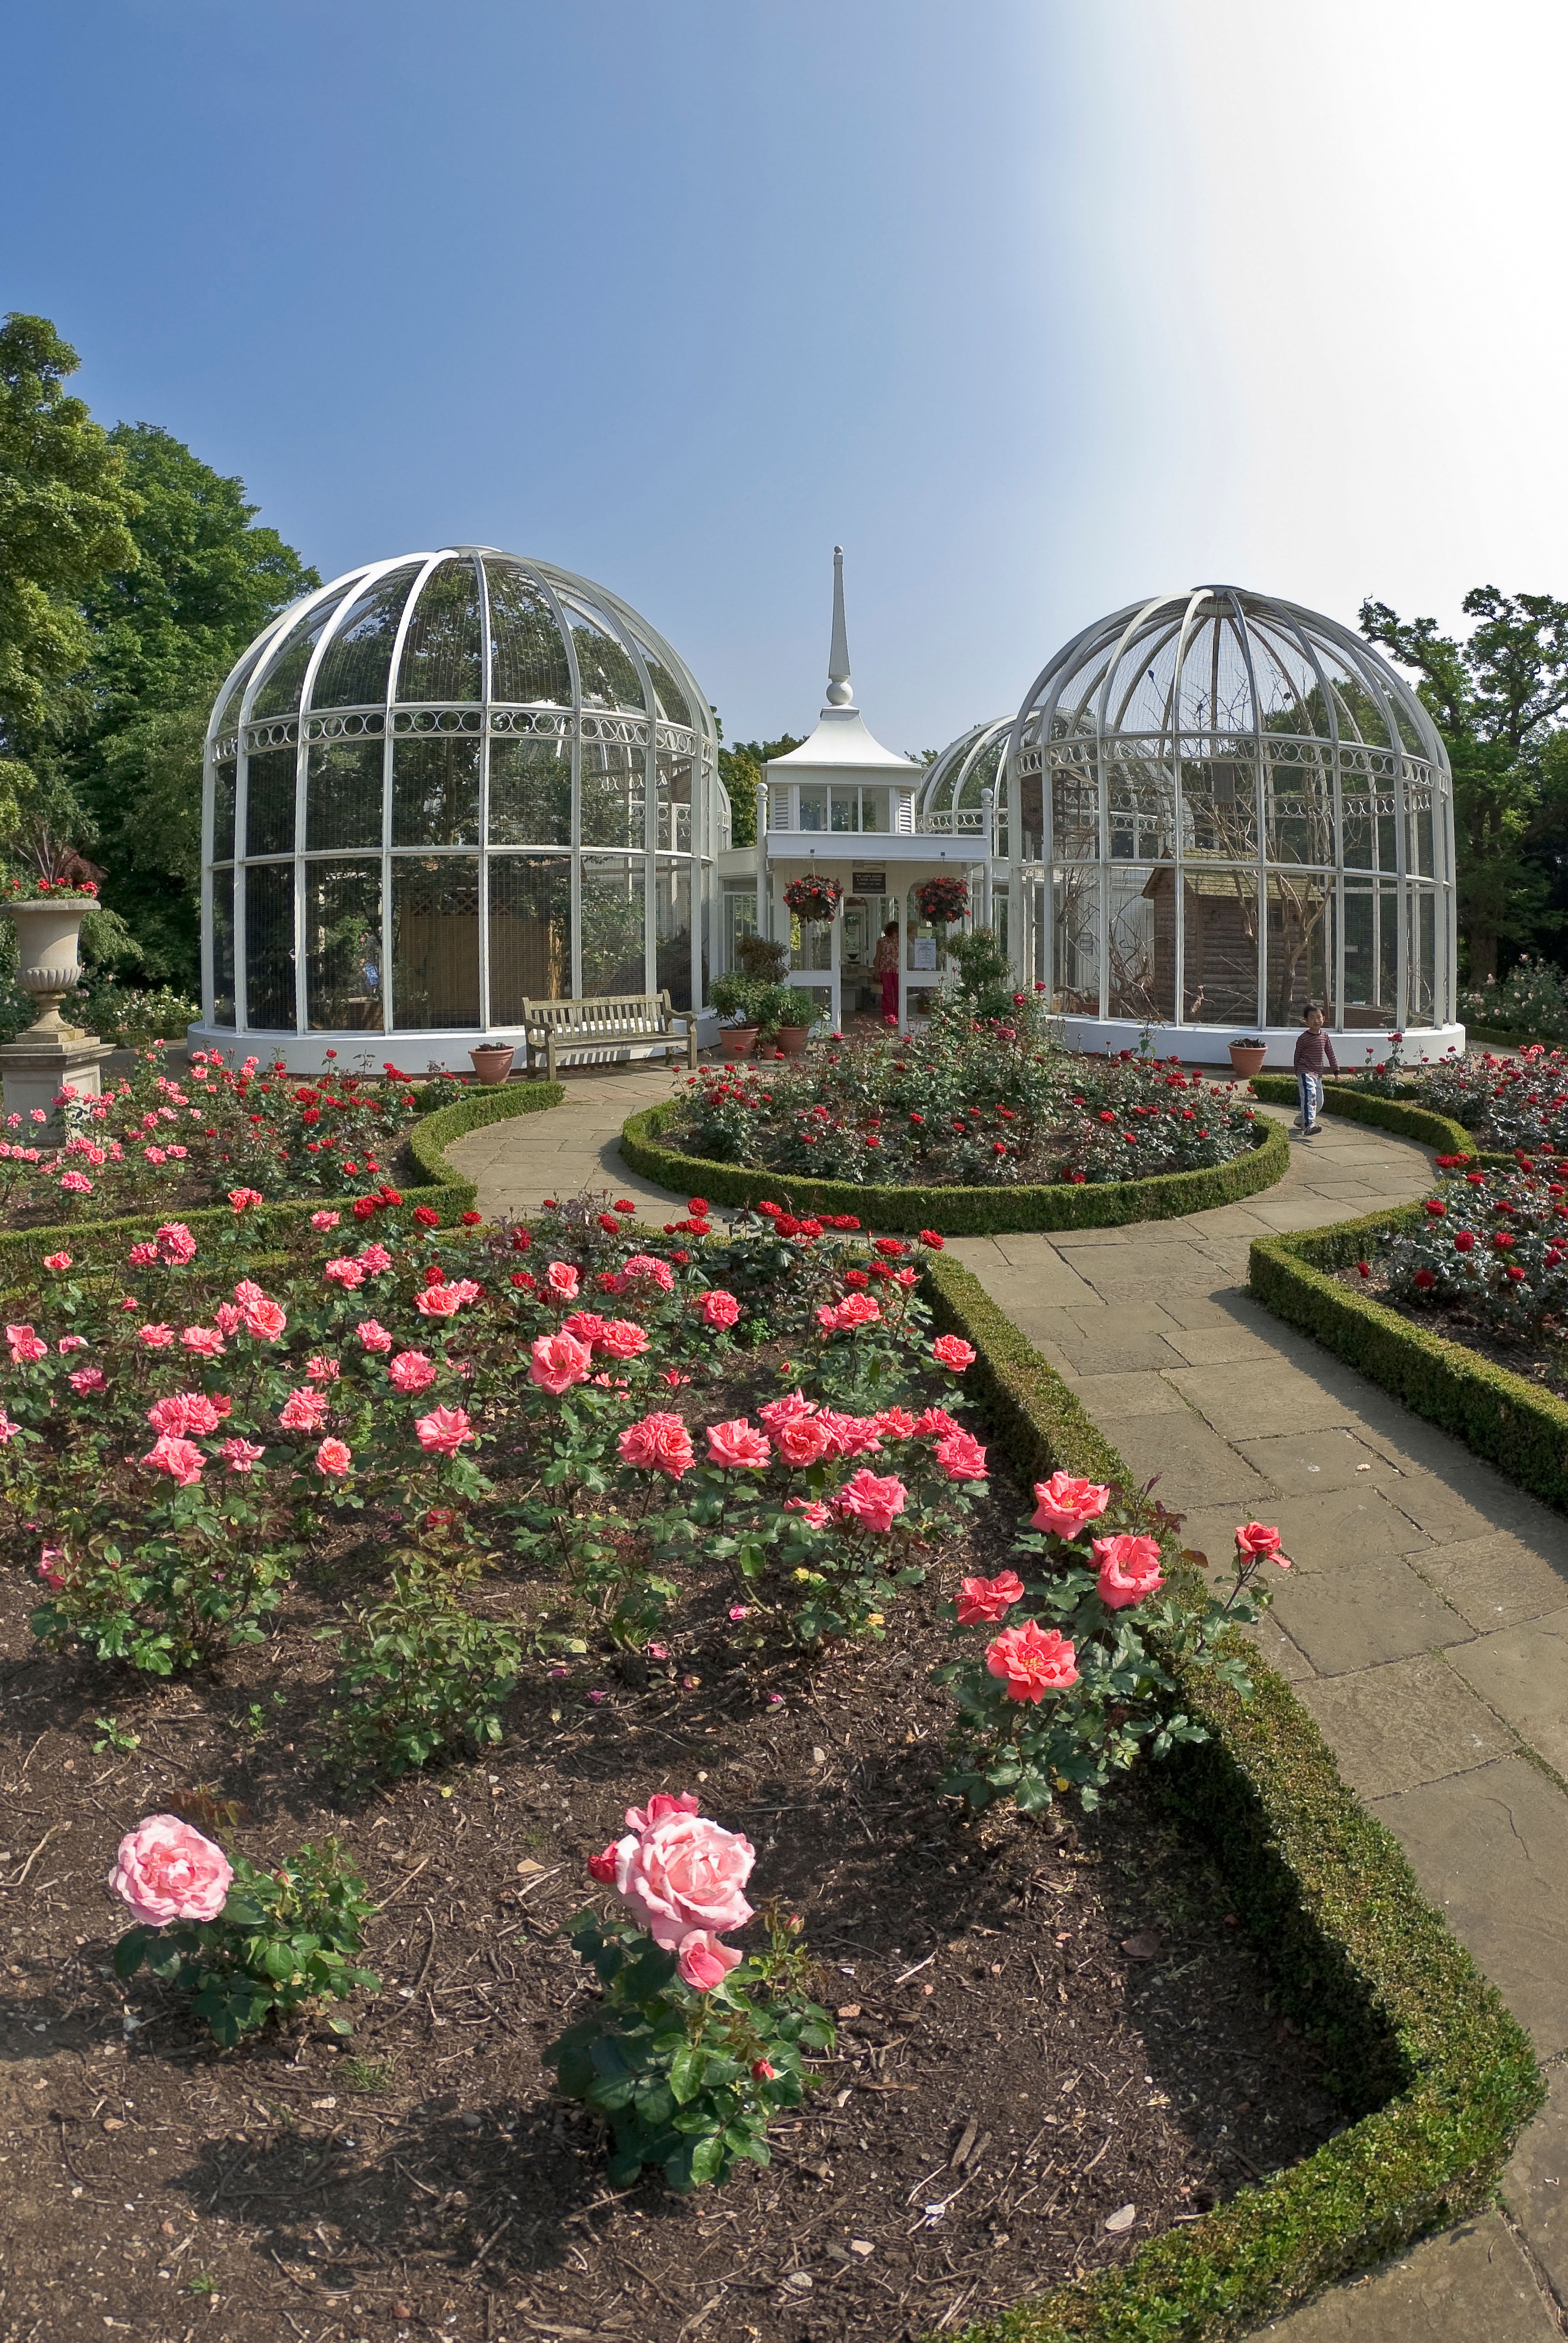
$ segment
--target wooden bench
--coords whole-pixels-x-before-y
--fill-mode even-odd
[[[576,1001],[525,1001],[520,1021],[525,1030],[525,1069],[537,1074],[538,1052],[544,1053],[547,1078],[553,1081],[563,1058],[573,1063],[612,1063],[684,1050],[688,1066],[695,1070],[698,1061],[697,1021],[694,1015],[673,1013],[668,989],[653,996],[623,996]]]

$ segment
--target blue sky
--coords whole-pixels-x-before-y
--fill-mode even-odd
[[[5,23],[11,102],[0,171],[0,306],[50,315],[84,357],[78,385],[100,417],[157,421],[246,483],[266,516],[327,574],[367,558],[465,538],[544,555],[613,586],[679,646],[736,738],[810,722],[825,673],[831,545],[846,545],[855,681],[872,726],[895,747],[923,748],[1017,702],[1060,641],[1110,607],[1203,578],[1230,577],[1352,618],[1365,592],[1453,621],[1470,583],[1568,592],[1568,484],[1557,408],[1567,355],[1558,237],[1568,166],[1558,118],[1568,27],[1546,0],[1314,0],[1310,9],[1239,0],[80,0],[70,9],[11,4]]]

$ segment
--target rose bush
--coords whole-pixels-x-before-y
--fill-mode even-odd
[[[1206,1734],[1179,1705],[1177,1683],[1159,1652],[1207,1669],[1244,1692],[1249,1682],[1241,1653],[1225,1630],[1255,1618],[1266,1595],[1253,1584],[1264,1560],[1289,1568],[1278,1530],[1252,1522],[1237,1527],[1234,1584],[1225,1600],[1174,1596],[1167,1586],[1164,1547],[1179,1525],[1178,1518],[1117,1491],[1060,1473],[1035,1488],[1036,1508],[1013,1544],[1018,1565],[989,1580],[965,1579],[957,1600],[955,1633],[968,1644],[976,1627],[986,1637],[983,1654],[958,1658],[935,1672],[956,1700],[960,1717],[952,1740],[953,1766],[943,1786],[978,1810],[1004,1795],[1027,1813],[1040,1811],[1067,1791],[1092,1808],[1114,1774],[1128,1770],[1141,1752],[1158,1757]],[[1184,1554],[1189,1571],[1204,1565],[1203,1556]]]
[[[765,1905],[766,1947],[746,1956],[722,1938],[757,1916],[742,1893],[755,1863],[749,1842],[701,1815],[694,1795],[660,1793],[626,1814],[628,1835],[589,1861],[591,1876],[615,1889],[638,1926],[605,1926],[592,1910],[579,1914],[564,1931],[607,1990],[599,2005],[543,2052],[565,2095],[586,2105],[608,2123],[615,2142],[608,2170],[612,2187],[628,2187],[644,2166],[657,2166],[677,2191],[724,2181],[739,2159],[768,2164],[767,2131],[776,2115],[799,2107],[812,2080],[802,2054],[831,2051],[837,2034],[827,2011],[814,1997],[799,1920]]]
[[[1440,1191],[1427,1198],[1422,1223],[1388,1235],[1376,1251],[1377,1275],[1389,1298],[1410,1308],[1463,1313],[1494,1333],[1514,1341],[1533,1341],[1561,1328],[1568,1307],[1568,1182],[1549,1177],[1528,1161],[1511,1172],[1454,1164]]]

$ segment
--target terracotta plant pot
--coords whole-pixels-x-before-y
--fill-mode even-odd
[[[755,1026],[720,1027],[719,1036],[725,1060],[730,1061],[749,1058],[754,1053],[759,1029]]]
[[[1228,1048],[1233,1073],[1240,1079],[1250,1080],[1262,1070],[1266,1054],[1265,1047],[1247,1047],[1238,1043],[1231,1043]]]
[[[472,1048],[469,1053],[478,1081],[482,1084],[500,1084],[507,1081],[512,1070],[515,1058],[515,1047],[498,1043]]]
[[[803,1026],[780,1026],[776,1034],[777,1045],[786,1058],[802,1058],[807,1051],[809,1028]]]

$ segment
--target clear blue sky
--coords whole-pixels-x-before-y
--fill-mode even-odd
[[[1564,12],[1543,0],[1314,0],[1310,10],[1236,0],[79,0],[72,7],[13,4],[5,11],[8,132],[0,158],[0,307],[47,314],[83,355],[78,386],[100,417],[162,423],[250,492],[321,572],[457,537],[544,555],[613,586],[677,642],[736,737],[807,727],[820,701],[832,543],[846,545],[855,681],[872,726],[895,747],[923,748],[1014,703],[1064,636],[1135,596],[1222,575],[1352,617],[1363,592],[1452,621],[1472,582],[1568,592],[1568,496],[1562,437]]]

